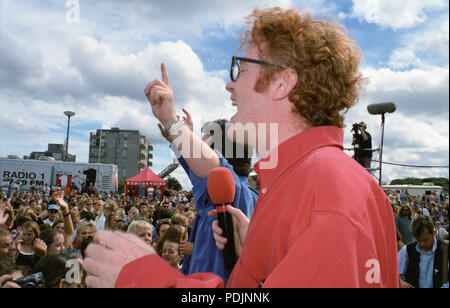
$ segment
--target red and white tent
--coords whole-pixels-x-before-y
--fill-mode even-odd
[[[139,186],[145,186],[145,195],[147,198],[147,189],[152,186],[156,191],[158,187],[161,192],[161,196],[165,189],[167,185],[167,181],[159,177],[148,168],[146,168],[135,176],[125,180],[125,193],[128,197],[131,189],[133,197],[139,197]]]

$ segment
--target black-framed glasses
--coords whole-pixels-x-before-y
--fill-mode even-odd
[[[232,62],[230,70],[230,77],[233,82],[236,82],[239,77],[241,72],[240,69],[239,61],[241,61],[253,63],[262,65],[266,65],[281,68],[286,68],[286,67],[282,65],[274,64],[260,60],[253,59],[233,56],[232,58]]]

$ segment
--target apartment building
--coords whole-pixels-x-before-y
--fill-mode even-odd
[[[95,133],[91,132],[90,137],[89,163],[95,163],[114,164],[118,166],[119,173],[117,178],[124,180],[133,176],[145,169],[152,166],[151,160],[154,156],[149,152],[153,151],[153,147],[151,146],[147,137],[143,135],[137,130],[121,130],[118,128],[114,127],[110,129],[98,129]]]

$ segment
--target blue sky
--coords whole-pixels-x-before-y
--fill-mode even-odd
[[[157,1],[132,0],[128,1],[48,0],[1,0],[0,8],[0,158],[12,154],[25,155],[46,149],[48,143],[64,143],[67,121],[62,111],[72,110],[78,113],[71,121],[70,151],[81,162],[88,161],[89,133],[100,128],[138,129],[149,138],[155,149],[152,169],[157,173],[171,162],[172,156],[167,144],[160,136],[143,91],[148,82],[160,76],[159,64],[165,61],[170,75],[179,114],[183,106],[193,114],[197,129],[206,121],[221,118],[230,118],[235,112],[225,88],[229,77],[228,70],[245,18],[254,7],[280,6],[287,8],[308,8],[313,15],[328,16],[345,25],[351,38],[360,46],[363,54],[361,71],[370,80],[359,103],[347,113],[344,145],[349,148],[351,141],[350,125],[361,120],[367,122],[376,147],[380,142],[380,118],[367,113],[367,104],[394,101],[398,111],[387,116],[383,157],[384,161],[418,165],[448,166],[449,142],[449,8],[447,0],[386,0],[306,1],[284,0],[273,1],[201,0],[185,1],[179,0]],[[424,169],[383,166],[383,181],[406,177],[450,176],[448,169]],[[174,173],[187,190],[191,185],[181,169]],[[79,22],[71,23],[69,12],[79,12]]]

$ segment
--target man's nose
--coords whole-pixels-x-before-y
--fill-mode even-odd
[[[227,84],[226,86],[226,90],[231,93],[232,93],[234,87],[234,83],[231,79]]]

